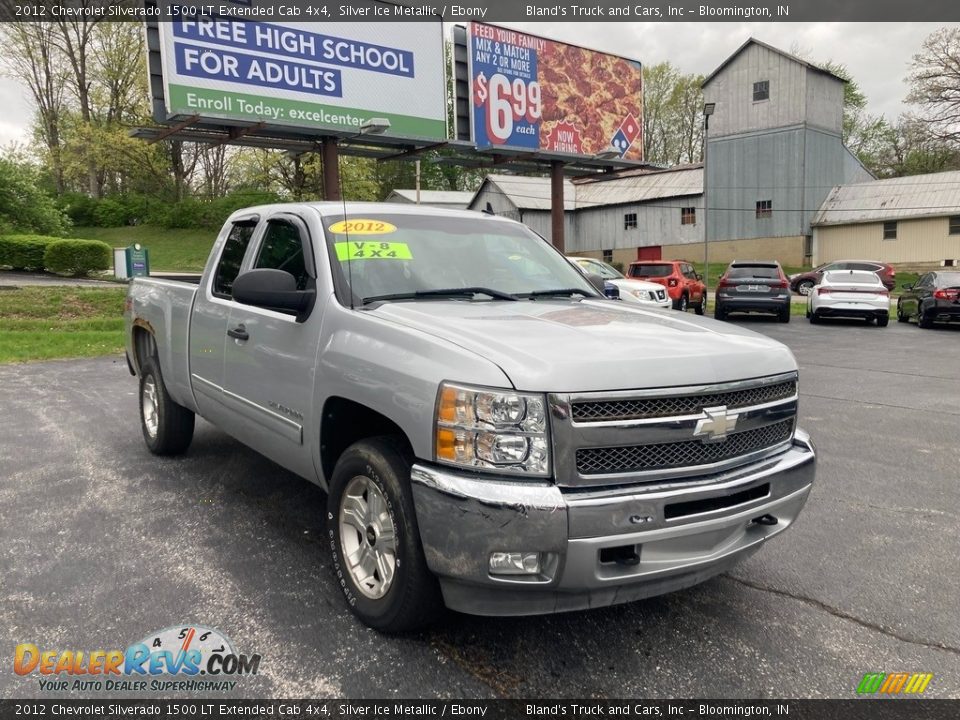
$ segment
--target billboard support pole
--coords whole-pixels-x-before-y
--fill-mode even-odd
[[[341,201],[340,182],[337,139],[330,137],[323,137],[321,145],[321,152],[324,192],[324,199],[330,201]]]
[[[561,252],[565,252],[564,223],[563,161],[553,160],[551,164],[551,243]]]

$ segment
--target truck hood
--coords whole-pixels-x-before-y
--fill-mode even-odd
[[[448,341],[472,351],[498,365],[512,381],[516,389],[543,392],[585,392],[717,383],[796,371],[796,361],[786,346],[759,334],[726,323],[671,311],[649,310],[612,301],[591,300],[543,299],[535,301],[502,302],[430,301],[385,303],[371,311],[381,317]],[[458,378],[456,368],[450,368],[448,379],[469,382],[470,378]]]

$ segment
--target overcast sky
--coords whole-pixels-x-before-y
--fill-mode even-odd
[[[869,102],[868,112],[885,115],[892,121],[907,108],[902,104],[908,89],[905,81],[912,56],[918,51],[924,38],[941,25],[933,23],[606,23],[510,23],[511,27],[548,37],[618,54],[649,64],[669,61],[685,72],[708,74],[748,38],[752,36],[787,51],[796,46],[807,52],[809,59],[816,61],[832,60],[846,66],[863,90]],[[0,76],[0,145],[27,140],[26,130],[33,111],[27,90],[13,79]]]

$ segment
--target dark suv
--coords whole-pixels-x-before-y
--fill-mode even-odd
[[[886,288],[890,291],[894,290],[896,283],[896,272],[892,265],[877,261],[857,260],[843,260],[823,264],[816,268],[802,273],[791,275],[789,279],[791,290],[805,296],[809,294],[810,290],[819,282],[824,272],[839,270],[852,270],[873,272],[878,275]]]
[[[774,261],[735,261],[730,264],[718,282],[715,298],[714,318],[724,320],[730,312],[758,312],[775,314],[780,322],[790,322],[791,300],[788,281],[779,263]]]

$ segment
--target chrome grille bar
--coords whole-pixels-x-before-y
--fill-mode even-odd
[[[645,419],[650,418],[680,416],[700,413],[706,407],[724,405],[730,408],[742,408],[792,397],[796,394],[796,381],[789,381],[776,384],[720,393],[683,396],[575,402],[571,405],[573,422],[594,422]]]

